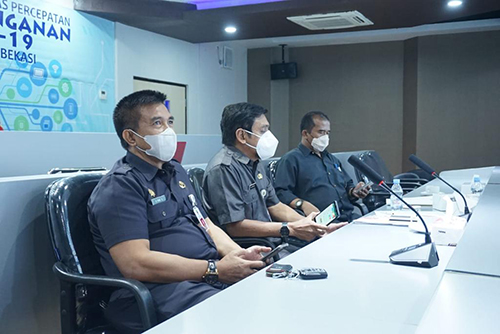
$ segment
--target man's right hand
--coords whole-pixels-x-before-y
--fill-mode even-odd
[[[303,240],[310,241],[317,237],[324,235],[327,231],[327,227],[320,224],[314,222],[313,220],[319,212],[313,212],[303,219],[293,222],[288,223],[288,227],[290,231],[290,236],[292,236]]]
[[[244,278],[254,273],[259,269],[267,265],[264,262],[256,260],[247,260],[247,258],[253,258],[248,254],[257,252],[257,248],[263,248],[258,252],[268,252],[270,248],[266,247],[253,246],[251,250],[243,249],[232,251],[225,256],[217,263],[217,267],[219,274],[219,281],[229,284],[237,282]]]

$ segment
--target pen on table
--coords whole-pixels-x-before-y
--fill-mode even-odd
[[[389,221],[396,221],[407,222],[411,222],[415,221],[416,223],[416,220],[408,219],[391,218],[390,218]]]

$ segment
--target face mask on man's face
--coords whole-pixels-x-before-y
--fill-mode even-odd
[[[270,130],[266,131],[262,136],[260,136],[248,130],[243,130],[245,131],[258,137],[260,137],[256,147],[246,143],[246,145],[252,148],[256,149],[258,155],[261,160],[265,160],[273,157],[276,151],[277,147],[279,143],[278,139],[274,136]]]
[[[173,129],[169,127],[166,130],[159,134],[153,135],[149,135],[141,136],[131,129],[130,130],[139,137],[145,140],[152,148],[145,150],[137,146],[136,146],[139,150],[164,162],[170,161],[173,157],[176,151],[177,147],[177,138],[176,134]]]
[[[325,134],[326,135],[321,136],[317,138],[313,138],[311,142],[312,147],[317,151],[319,152],[323,152],[329,144],[329,136]]]

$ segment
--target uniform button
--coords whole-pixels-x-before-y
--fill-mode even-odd
[[[166,212],[164,211],[162,211],[162,215],[165,216],[166,216]]]
[[[330,174],[332,173],[328,172],[329,175],[332,175]]]

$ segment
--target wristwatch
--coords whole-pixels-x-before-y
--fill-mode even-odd
[[[303,200],[300,199],[296,201],[295,204],[295,208],[297,209],[301,209],[301,208],[303,204]]]
[[[211,285],[214,285],[218,280],[218,272],[215,260],[208,260],[208,265],[207,270],[204,276],[202,277],[205,282]]]
[[[283,221],[282,226],[280,230],[280,233],[283,243],[287,243],[288,242],[288,238],[290,233],[288,226],[288,222],[284,222]]]

